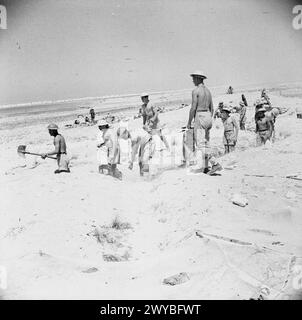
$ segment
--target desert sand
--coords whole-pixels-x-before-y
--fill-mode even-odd
[[[285,178],[290,175],[302,178],[302,119],[297,119],[295,109],[302,106],[302,98],[294,94],[287,96],[271,90],[270,95],[273,105],[289,108],[288,112],[276,118],[276,143],[256,149],[252,104],[260,94],[258,89],[227,95],[221,93],[213,95],[214,106],[220,101],[239,101],[243,92],[249,101],[247,130],[239,133],[237,152],[223,156],[221,119],[215,120],[211,135],[211,144],[224,168],[220,175],[189,174],[187,170],[178,168],[176,164],[151,165],[151,176],[139,177],[137,162],[131,172],[124,163],[119,167],[124,174],[123,182],[97,173],[96,144],[97,126],[67,128],[63,127],[73,117],[58,119],[56,110],[45,118],[45,114],[32,114],[29,122],[10,118],[11,123],[18,121],[16,126],[1,130],[0,156],[1,192],[0,215],[0,264],[7,268],[7,289],[1,292],[3,299],[243,299],[258,298],[263,291],[266,299],[298,299],[302,297],[298,284],[302,273],[302,181]],[[55,175],[56,161],[30,156],[19,158],[16,151],[19,144],[27,145],[29,150],[39,152],[52,151],[52,140],[47,131],[46,123],[56,120],[65,138],[71,158],[71,173]],[[159,115],[166,131],[181,137],[180,128],[187,123],[189,106],[177,109],[182,103],[190,101],[190,92],[161,94],[158,103],[167,106],[168,111]],[[188,279],[183,283],[172,286],[164,284],[162,280],[181,272],[187,273]],[[245,197],[249,203],[244,207],[236,206],[231,200],[235,193]],[[133,119],[129,121],[129,128],[141,127],[142,119]],[[128,101],[129,106],[139,106],[139,97]],[[138,111],[137,107],[128,109],[127,115],[133,115]]]

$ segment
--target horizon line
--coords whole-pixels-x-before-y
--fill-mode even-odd
[[[40,105],[46,105],[44,106],[63,103],[68,103],[84,101],[90,101],[101,99],[107,99],[124,98],[131,97],[140,96],[140,93],[132,93],[130,94],[117,94],[100,96],[90,97],[70,98],[55,100],[33,101],[34,102],[18,103],[12,104],[0,105],[0,109],[10,108],[27,107],[35,106]],[[280,85],[295,84],[302,84],[302,80],[297,81],[289,81],[285,83],[277,82],[272,82],[254,83],[242,85],[236,87],[242,89],[250,86],[261,87],[265,85],[270,86],[277,85],[282,86]],[[172,89],[168,90],[160,91],[149,92],[149,95],[156,95],[168,93],[184,92],[187,91],[192,90],[192,88],[187,88],[183,89]],[[225,88],[227,89],[230,85],[223,84],[225,85],[213,86],[209,86],[210,89],[216,89]],[[252,88],[255,90],[258,88]]]

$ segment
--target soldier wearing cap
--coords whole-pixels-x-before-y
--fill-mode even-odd
[[[239,127],[236,120],[229,114],[231,114],[231,110],[230,106],[226,105],[222,108],[221,117],[223,123],[224,129],[223,143],[225,147],[225,153],[228,153],[234,151],[237,141],[239,129]]]
[[[149,160],[151,159],[154,152],[154,145],[151,143],[152,139],[149,128],[143,129],[144,128],[139,128],[135,130],[130,130],[122,125],[117,131],[117,134],[120,139],[128,140],[129,138],[131,142],[131,152],[128,169],[133,170],[133,162],[138,154],[138,160],[140,175],[143,176],[145,172],[149,172]]]
[[[66,143],[64,137],[60,134],[58,132],[58,126],[55,124],[51,124],[47,126],[49,133],[49,135],[54,137],[54,142],[55,150],[47,153],[42,154],[41,156],[44,160],[47,156],[56,155],[57,155],[57,158],[58,168],[54,173],[58,174],[64,172],[70,172],[69,165],[69,160],[67,156],[67,150]]]
[[[192,100],[188,123],[187,124],[187,128],[190,129],[194,118],[194,135],[196,150],[197,161],[199,168],[194,172],[202,172],[210,174],[213,174],[217,171],[222,170],[221,166],[211,154],[209,146],[210,134],[210,130],[212,126],[213,106],[212,97],[210,92],[208,88],[204,85],[203,81],[207,78],[201,71],[197,71],[189,75],[192,77],[194,85],[196,86],[192,92]],[[209,161],[213,167],[209,170]]]
[[[255,117],[256,125],[256,135],[257,133],[256,141],[256,145],[259,146],[264,145],[267,141],[271,139],[273,130],[272,121],[265,116],[266,111],[267,110],[263,107],[257,109]]]
[[[159,120],[159,114],[157,109],[152,106],[148,105],[149,101],[149,96],[146,92],[141,94],[141,99],[143,103],[140,109],[139,113],[142,115],[143,119],[143,126],[148,127],[151,132],[152,135],[158,135],[164,144],[167,150],[169,150],[169,145],[166,138],[165,137],[162,133],[162,129],[158,127],[160,121]]]
[[[143,120],[143,125],[145,125],[147,120],[147,116],[146,111],[149,101],[149,94],[146,93],[142,93],[140,97],[141,97],[142,104],[139,110],[139,115],[142,116]]]
[[[97,156],[99,163],[99,173],[107,173],[112,176],[121,180],[122,178],[122,173],[117,169],[117,165],[119,162],[119,153],[118,142],[117,131],[110,127],[107,121],[103,120],[99,120],[97,124],[100,131],[97,137],[97,145],[98,151]]]
[[[268,107],[267,109],[266,107],[265,117],[269,120],[271,121],[272,127],[272,142],[276,141],[275,140],[275,124],[277,116],[278,116],[288,111],[286,110],[288,109],[282,110],[280,110],[282,109],[277,107],[271,108],[273,107]]]
[[[256,116],[259,109],[263,108],[263,103],[264,103],[261,99],[257,99],[254,104],[255,108],[255,113],[254,120],[255,118],[255,123],[256,125],[257,118]]]

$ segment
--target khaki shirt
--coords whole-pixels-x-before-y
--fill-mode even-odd
[[[108,162],[112,164],[118,163],[119,153],[117,135],[117,133],[115,129],[109,128],[105,133],[103,132],[99,132],[97,139],[98,144],[103,144],[103,146],[107,148],[108,156]]]

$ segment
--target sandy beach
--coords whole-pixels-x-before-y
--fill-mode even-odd
[[[97,173],[96,138],[98,130],[96,126],[65,128],[65,124],[70,123],[79,110],[66,107],[59,115],[55,107],[52,112],[33,112],[22,122],[22,117],[1,115],[0,164],[0,189],[2,196],[0,206],[0,265],[7,267],[8,287],[2,293],[2,299],[247,299],[259,297],[264,287],[268,289],[266,299],[302,299],[301,289],[297,288],[298,269],[302,264],[302,181],[285,177],[290,176],[302,177],[302,120],[296,118],[296,108],[302,106],[301,91],[271,87],[270,95],[273,105],[288,108],[287,112],[276,119],[276,140],[274,144],[256,148],[255,143],[253,103],[260,94],[258,90],[246,88],[231,95],[213,93],[213,101],[216,108],[219,101],[239,101],[243,92],[249,101],[247,130],[239,133],[237,152],[223,156],[223,130],[221,120],[217,118],[211,131],[211,143],[224,169],[220,175],[189,174],[187,170],[178,168],[177,163],[151,164],[151,176],[139,177],[137,162],[131,172],[124,163],[119,166],[124,176],[122,182]],[[54,160],[37,158],[33,167],[34,156],[20,158],[17,154],[17,146],[23,144],[34,152],[44,152],[52,149],[52,140],[47,131],[46,124],[55,120],[66,140],[71,161],[71,174],[54,175],[56,164]],[[150,97],[151,102],[166,107],[166,112],[160,114],[160,122],[167,131],[181,138],[180,128],[186,124],[190,106],[180,106],[190,100],[190,91],[177,91]],[[124,107],[123,114],[132,117],[138,110],[139,96],[114,100],[115,106]],[[188,281],[174,286],[165,285],[162,280],[181,272],[188,274]],[[240,194],[249,201],[246,207],[235,206],[231,200],[233,194]],[[142,119],[130,119],[129,128],[141,127]],[[110,110],[117,111],[108,105],[104,110],[99,101],[95,111]],[[85,113],[92,104],[84,104]]]

